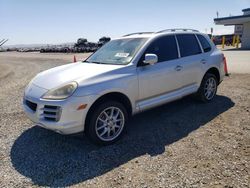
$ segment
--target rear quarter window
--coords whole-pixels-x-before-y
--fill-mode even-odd
[[[197,40],[194,34],[178,34],[180,35],[176,35],[178,42],[181,55],[181,57],[184,57],[198,54],[202,53],[201,49]]]
[[[197,36],[204,51],[204,52],[208,52],[211,51],[211,46],[205,37],[201,35],[197,35]]]

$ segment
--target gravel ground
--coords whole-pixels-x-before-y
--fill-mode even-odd
[[[192,187],[249,187],[250,181],[250,171],[249,167],[250,149],[250,74],[233,74],[219,86],[218,95],[212,103],[202,104],[189,97],[183,99],[143,113],[133,117],[122,140],[112,146],[98,147],[90,143],[84,136],[63,136],[35,126],[32,122],[27,119],[21,108],[22,98],[24,88],[33,77],[40,71],[72,61],[72,55],[17,53],[0,53],[0,187],[50,186],[55,187],[73,186],[80,187]],[[79,54],[79,59],[87,56]]]

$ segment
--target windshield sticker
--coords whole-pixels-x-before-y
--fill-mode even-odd
[[[120,57],[125,58],[129,56],[129,53],[123,53],[119,52],[121,53],[117,53],[116,52],[115,57]]]

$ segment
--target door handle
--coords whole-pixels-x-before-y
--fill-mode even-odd
[[[202,64],[206,64],[206,60],[204,59],[202,59],[201,62]]]
[[[177,71],[180,71],[183,67],[179,65],[175,67],[176,72]]]

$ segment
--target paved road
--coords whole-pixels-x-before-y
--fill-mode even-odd
[[[241,73],[246,73],[250,74],[250,50],[243,50],[231,49],[227,49],[229,50],[224,50],[223,52],[225,55],[227,59],[228,69],[230,73],[238,73],[243,74]]]

